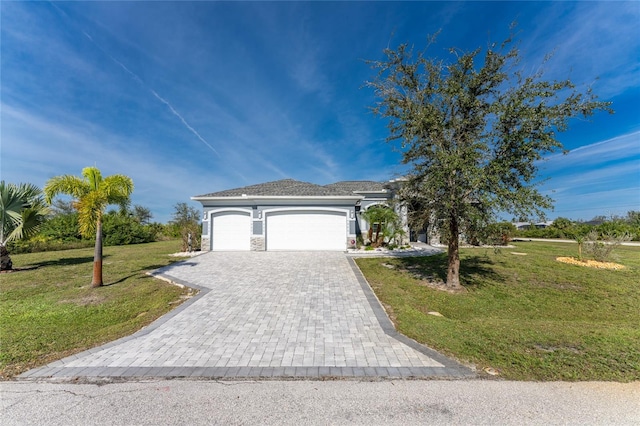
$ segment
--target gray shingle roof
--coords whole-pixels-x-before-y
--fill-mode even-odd
[[[249,196],[354,196],[353,191],[349,191],[339,188],[341,187],[322,186],[306,182],[303,182],[292,179],[281,180],[258,184],[206,194],[197,196],[196,198],[203,197],[239,197],[244,195]]]
[[[325,186],[325,187],[344,191],[352,193],[357,192],[372,192],[383,191],[386,189],[384,183],[380,182],[372,181],[343,181],[330,184]]]

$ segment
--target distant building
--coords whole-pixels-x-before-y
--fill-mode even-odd
[[[519,230],[525,230],[533,228],[543,229],[548,227],[553,224],[553,221],[546,221],[544,222],[539,222],[535,223],[531,222],[513,222],[513,225]]]

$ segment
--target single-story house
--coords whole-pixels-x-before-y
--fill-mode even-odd
[[[533,228],[543,229],[548,227],[552,225],[554,221],[547,221],[545,222],[540,222],[536,223],[530,222],[513,222],[513,225],[519,230],[527,230]]]
[[[285,179],[191,197],[203,204],[202,251],[325,250],[343,251],[356,246],[358,236],[370,228],[360,214],[371,206],[376,204],[391,205],[391,201],[396,195],[397,181],[382,182],[366,181],[344,181],[323,186],[291,179]],[[406,226],[406,209],[396,205],[397,210]]]

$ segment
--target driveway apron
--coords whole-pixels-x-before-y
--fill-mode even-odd
[[[145,377],[276,378],[365,377],[474,377],[471,370],[397,333],[371,290],[352,260],[341,252],[215,252],[201,255],[154,271],[155,276],[200,289],[199,294],[169,314],[133,335],[24,373],[20,378],[65,377]]]

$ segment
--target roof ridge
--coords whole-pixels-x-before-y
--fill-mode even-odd
[[[352,196],[353,192],[342,189],[324,186],[309,182],[305,182],[290,178],[287,178],[278,180],[235,188],[197,196],[195,198],[204,197],[234,197],[246,195],[247,196],[312,196]]]
[[[387,188],[385,186],[386,182],[375,181],[371,180],[348,180],[346,181],[341,181],[326,185],[325,187],[333,189],[337,189],[353,193],[372,192],[380,192],[387,191]]]

